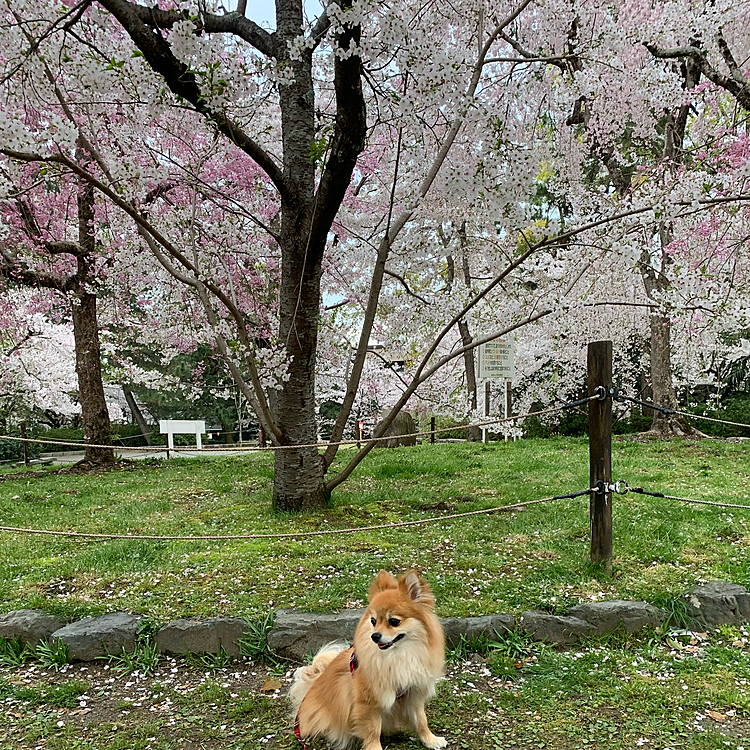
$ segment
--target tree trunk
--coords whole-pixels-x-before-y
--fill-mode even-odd
[[[650,317],[650,377],[653,403],[664,408],[675,410],[679,407],[672,376],[671,353],[671,321],[668,316],[654,309]],[[662,437],[682,436],[687,437],[701,437],[702,433],[691,426],[683,417],[654,410],[646,410],[652,412],[653,420],[649,433]],[[649,299],[654,299],[662,281],[663,275],[655,273],[645,262],[641,267],[645,290]],[[661,233],[662,246],[662,262],[666,264],[667,258],[664,249],[669,233],[664,229]]]
[[[469,406],[472,411],[476,411],[478,403],[477,400],[477,386],[474,355],[473,349],[463,353],[466,376],[467,389],[469,400]],[[469,346],[473,340],[465,319],[458,322],[458,328],[461,336],[462,346]],[[482,429],[477,426],[471,426],[468,430],[468,440],[471,442],[477,442],[481,441]]]
[[[110,421],[102,383],[100,349],[97,315],[97,300],[95,295],[83,292],[75,297],[71,306],[74,330],[76,361],[76,368],[84,434],[87,443],[99,445],[111,445]],[[108,465],[114,463],[115,459],[113,448],[86,447],[84,461],[93,465]]]
[[[272,390],[269,399],[275,422],[282,431],[281,445],[314,445],[318,442],[315,409],[315,373],[322,259],[327,237],[314,232],[315,196],[315,163],[310,156],[309,146],[315,139],[315,97],[312,79],[312,57],[303,55],[297,62],[288,61],[295,71],[294,83],[279,87],[282,123],[284,174],[293,193],[289,198],[282,198],[280,239],[282,255],[279,308],[279,341],[287,349],[288,377],[279,390]],[[273,506],[276,511],[295,512],[323,507],[328,499],[325,484],[325,464],[316,447],[275,450]],[[277,28],[281,39],[292,39],[302,34],[302,4],[297,2],[277,3]],[[288,57],[288,50],[282,50],[279,57]]]
[[[316,144],[316,105],[313,81],[313,52],[327,29],[328,17],[322,18],[317,38],[308,37],[312,45],[295,45],[303,36],[303,0],[276,0],[276,31],[271,35],[253,24],[250,43],[281,70],[291,73],[290,79],[277,87],[281,117],[281,164],[223,111],[215,111],[200,90],[199,76],[177,57],[161,30],[186,19],[182,12],[148,9],[127,0],[101,0],[101,5],[117,18],[152,67],[181,101],[188,102],[265,171],[279,192],[281,227],[278,239],[282,255],[279,307],[279,343],[287,350],[288,379],[267,395],[271,413],[261,419],[279,446],[313,445],[307,448],[280,448],[276,453],[273,505],[280,512],[322,507],[328,495],[324,482],[325,465],[315,445],[318,436],[315,418],[315,362],[320,301],[321,263],[330,229],[348,188],[359,155],[364,148],[367,131],[365,104],[362,89],[362,63],[358,55],[348,52],[360,43],[360,27],[335,23],[336,46],[345,53],[333,55],[334,90],[336,102],[335,123],[322,164],[311,156],[311,145]],[[247,24],[239,24],[233,12],[216,16],[204,10],[196,24],[196,33],[231,33],[247,40]],[[254,380],[256,408],[266,401],[259,378]],[[158,240],[172,257],[180,257],[169,244]],[[331,0],[331,4],[352,7],[344,0]],[[238,314],[234,318],[244,328]],[[316,182],[316,168],[321,168]]]
[[[474,350],[470,350],[463,353],[469,408],[474,412],[478,407],[477,385]],[[464,220],[458,231],[462,253],[462,273],[464,285],[471,290],[472,282],[468,256],[466,251],[467,245],[466,224]],[[458,327],[463,347],[469,346],[473,341],[467,321],[465,318],[458,322]],[[468,442],[480,442],[482,438],[482,428],[474,425],[468,428]],[[454,263],[452,256],[448,256],[451,273],[449,280],[452,282]]]
[[[226,444],[234,444],[235,442],[233,430],[233,425],[229,422],[224,420],[220,423],[222,424],[223,438],[223,442]]]
[[[141,411],[138,406],[132,391],[129,387],[123,385],[123,392],[132,416],[133,422],[137,424],[148,446],[152,444],[149,428]]]
[[[324,507],[328,494],[325,488],[325,464],[317,448],[317,429],[315,409],[315,372],[317,341],[317,323],[320,299],[320,261],[309,263],[302,258],[297,266],[286,265],[282,272],[280,303],[280,339],[286,346],[289,359],[288,371],[289,377],[280,390],[271,392],[270,400],[275,422],[283,429],[282,445],[308,445],[314,447],[291,449],[281,448],[275,452],[275,464],[273,506],[278,511],[296,511]]]
[[[677,398],[672,376],[671,355],[671,319],[654,309],[650,318],[651,380],[654,404],[669,409],[677,409]],[[672,226],[662,221],[659,228],[660,255],[658,259],[658,268],[654,268],[645,250],[641,265],[641,271],[647,296],[656,302],[659,294],[670,286],[665,270],[672,261],[666,250],[673,239]],[[670,163],[677,164],[682,162],[684,140],[690,106],[685,104],[674,114],[668,112],[665,125],[663,158]],[[653,422],[650,432],[661,437],[679,436],[704,437],[703,433],[693,427],[681,416],[654,411]],[[689,91],[699,82],[700,73],[695,65],[687,64],[683,67],[684,88]]]
[[[651,380],[653,403],[664,408],[676,410],[678,406],[677,399],[672,377],[671,358],[671,320],[660,313],[653,313],[650,320],[651,366]],[[653,422],[649,432],[660,437],[703,437],[702,433],[694,428],[681,416],[648,409],[653,415]]]

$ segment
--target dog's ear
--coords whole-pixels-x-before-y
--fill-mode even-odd
[[[427,581],[422,578],[415,570],[411,570],[399,578],[398,584],[400,589],[414,602],[426,605],[433,609],[435,606],[435,599],[431,589]]]
[[[381,570],[373,583],[372,583],[368,592],[368,601],[372,599],[376,594],[389,589],[395,589],[398,587],[398,583],[394,576],[382,569]]]

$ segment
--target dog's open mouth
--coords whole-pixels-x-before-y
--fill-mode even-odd
[[[377,643],[378,648],[381,650],[386,650],[391,647],[396,643],[403,638],[405,634],[401,633],[393,639],[393,641],[386,643]]]

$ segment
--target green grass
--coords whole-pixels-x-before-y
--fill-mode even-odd
[[[477,615],[537,608],[559,612],[580,601],[607,598],[641,599],[664,604],[699,580],[720,579],[750,585],[750,512],[694,505],[630,494],[614,498],[614,576],[608,579],[588,564],[588,501],[586,497],[529,507],[523,512],[486,515],[411,528],[302,539],[192,542],[130,540],[86,541],[2,532],[4,563],[0,568],[0,611],[37,606],[70,619],[124,608],[163,621],[181,616],[232,614],[259,620],[272,608],[289,607],[326,611],[361,604],[372,576],[382,567],[398,572],[413,566],[425,572],[434,587],[440,615]],[[274,515],[271,509],[272,472],[269,454],[254,454],[239,458],[181,459],[89,476],[62,476],[48,473],[38,479],[10,474],[0,485],[1,525],[47,529],[162,535],[306,531],[412,520],[524,501],[583,489],[588,486],[588,453],[585,439],[566,438],[489,444],[448,444],[376,451],[334,495],[326,511],[297,517]],[[747,504],[750,457],[746,444],[673,442],[616,442],[613,451],[613,477],[668,494]]]

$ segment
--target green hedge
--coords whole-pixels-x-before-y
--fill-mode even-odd
[[[750,425],[750,394],[734,394],[724,398],[718,407],[701,404],[685,409],[695,414]],[[721,424],[699,419],[688,419],[691,424],[706,434],[718,437],[750,437],[750,428]]]
[[[146,446],[147,444],[137,425],[112,425],[111,437],[113,445],[136,447]],[[37,430],[33,436],[38,439],[45,439],[79,444],[83,444],[83,428],[53,428],[46,430]],[[39,452],[64,452],[73,451],[79,449],[74,445],[67,446],[50,443],[41,443]],[[187,445],[194,444],[194,436],[188,435],[175,435],[175,443],[179,445]],[[152,428],[157,434],[151,433],[152,444],[166,445],[166,435],[158,435],[158,427],[154,426]]]
[[[23,446],[22,442],[0,439],[0,461],[6,461],[23,460],[24,456],[23,450]],[[29,456],[33,458],[38,456],[41,451],[41,445],[29,442]]]

